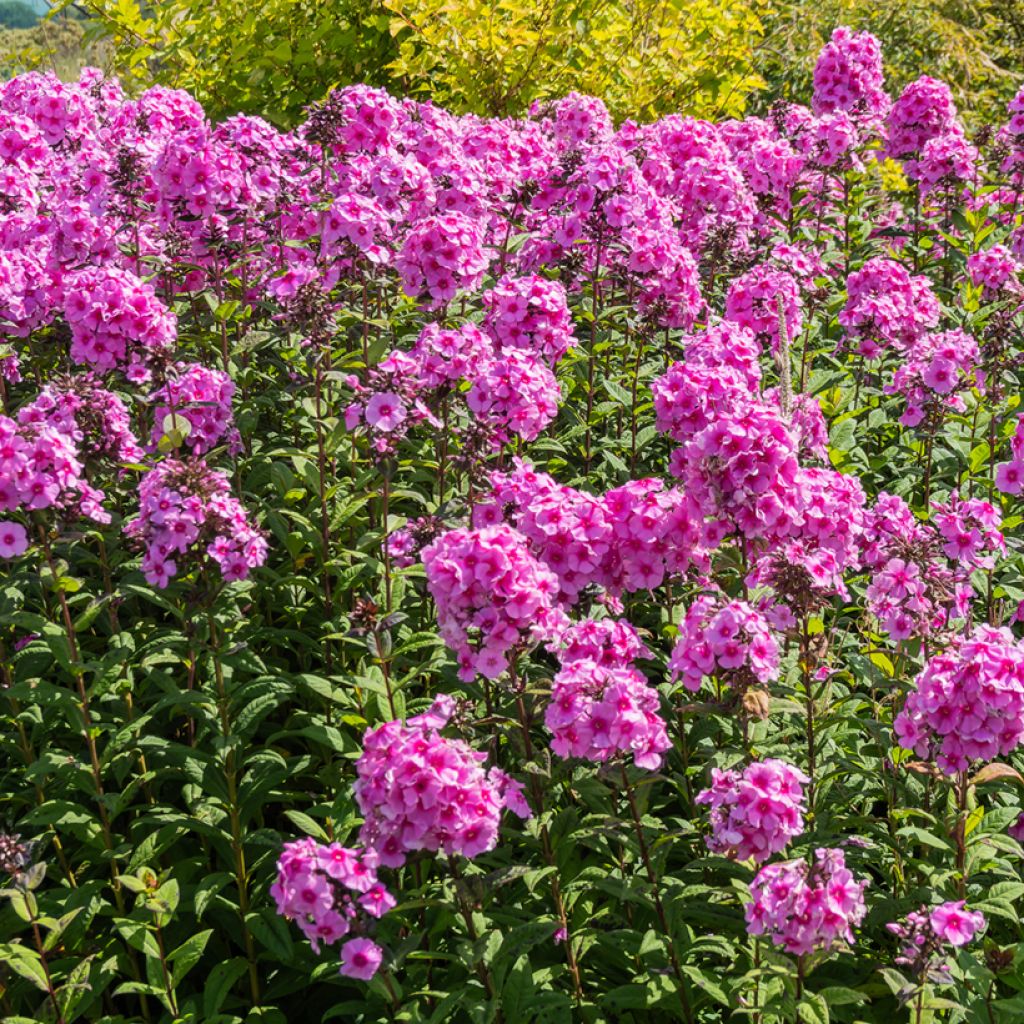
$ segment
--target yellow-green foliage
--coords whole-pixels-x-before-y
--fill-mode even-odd
[[[394,28],[400,35],[400,55],[392,70],[449,107],[502,115],[524,111],[533,100],[550,98],[574,90],[602,97],[616,117],[648,118],[674,111],[728,117],[742,112],[748,94],[764,84],[752,68],[754,48],[760,39],[759,0],[384,0],[395,15]]]
[[[740,113],[750,92],[763,84],[751,65],[761,29],[758,15],[766,0],[355,0],[267,0],[247,5],[231,0],[86,0],[75,5],[93,15],[95,30],[114,40],[119,71],[142,86],[154,81],[191,90],[213,117],[236,111],[259,112],[280,123],[293,123],[307,104],[322,97],[334,85],[363,81],[403,94],[427,95],[456,110],[508,114],[525,110],[532,100],[556,96],[574,89],[603,97],[617,116],[641,118],[678,110],[717,116]]]
[[[74,5],[92,16],[92,31],[110,38],[115,48],[115,67],[128,82],[143,88],[156,82],[191,91],[214,119],[237,112],[259,113],[282,125],[297,122],[305,105],[322,97],[332,86],[360,81],[387,85],[384,68],[397,51],[389,31],[389,18],[377,0],[260,0],[250,3],[233,0],[85,0]],[[73,0],[60,0],[67,7]]]

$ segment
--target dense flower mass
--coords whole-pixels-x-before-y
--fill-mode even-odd
[[[796,280],[787,272],[775,269],[767,264],[759,264],[746,273],[733,279],[726,297],[725,309],[728,319],[752,331],[762,345],[769,346],[776,353],[782,343],[791,341],[799,331],[801,324],[801,296]],[[780,331],[785,333],[780,341]]]
[[[842,26],[835,29],[829,42],[822,50],[814,70],[814,88],[813,105],[815,112],[824,114],[840,111],[861,115],[877,115],[886,113],[890,101],[883,88],[884,78],[881,49],[877,39],[867,31],[858,33]]]
[[[741,771],[712,769],[712,785],[697,795],[697,802],[711,807],[711,834],[705,838],[710,851],[741,860],[752,858],[760,863],[784,849],[792,839],[803,831],[803,786],[808,780],[806,775],[792,765],[777,759],[770,759],[763,762],[754,762]]]
[[[10,1019],[179,1016],[297,1020],[614,1019],[718,1020],[726,1008],[767,1019],[817,1010],[882,1019],[918,985],[946,984],[960,1007],[1013,1005],[1014,922],[1022,906],[1020,746],[1024,738],[1024,597],[1019,498],[1024,492],[1024,90],[1010,102],[1004,125],[985,125],[940,81],[920,76],[891,100],[877,38],[839,26],[813,68],[813,90],[722,120],[615,109],[579,93],[523,105],[558,88],[528,75],[507,97],[477,74],[460,103],[520,110],[522,116],[463,115],[363,84],[333,89],[285,130],[252,113],[215,121],[183,91],[123,87],[91,68],[72,83],[38,72],[0,82],[0,704],[2,817],[18,834],[0,834],[15,967],[2,978]],[[308,65],[306,45],[339,45],[333,36],[279,45],[270,63]],[[275,906],[313,946],[292,950]],[[272,70],[251,93],[254,106],[276,95]],[[426,59],[401,24],[402,62]],[[69,922],[84,904],[106,930]]]
[[[556,364],[575,343],[565,289],[561,283],[532,274],[521,278],[503,276],[492,289],[483,293],[482,301],[487,313],[486,325],[501,349],[523,349],[531,352],[552,365]]]
[[[47,424],[74,444],[83,460],[111,460],[115,463],[136,463],[142,460],[144,453],[135,435],[130,413],[123,400],[116,394],[105,388],[94,374],[86,372],[73,375],[46,386],[33,400],[18,411],[18,421],[22,424]]]
[[[429,307],[441,306],[453,300],[459,291],[478,287],[488,266],[480,224],[460,212],[453,212],[423,219],[409,233],[395,262],[407,294],[414,297],[426,295]]]
[[[750,934],[769,936],[773,944],[801,957],[818,949],[830,949],[839,941],[854,943],[853,928],[860,924],[866,912],[864,893],[868,883],[856,880],[846,865],[844,853],[837,849],[816,849],[812,861],[797,860],[771,864],[761,868],[751,887],[751,900],[746,906],[747,927]]]
[[[901,352],[912,352],[917,341],[926,330],[937,325],[940,312],[938,302],[924,276],[911,274],[902,264],[887,258],[877,258],[866,262],[861,269],[851,274],[847,281],[847,301],[839,316],[839,321],[861,354],[868,358],[877,358],[889,345]]]
[[[483,769],[487,754],[476,752],[462,741],[443,737],[440,732],[455,711],[453,698],[441,695],[427,712],[406,721],[390,721],[365,734],[362,753],[356,764],[355,799],[365,818],[359,839],[387,867],[400,867],[411,853],[421,851],[473,858],[495,847],[501,814],[505,806],[524,819],[532,814],[522,794],[522,785],[497,768]]]
[[[19,512],[23,515],[50,510],[60,518],[71,520],[83,517],[102,523],[111,521],[102,504],[105,495],[89,484],[76,446],[71,436],[45,420],[36,420],[30,415],[23,424],[0,414],[0,512]],[[16,526],[8,525],[6,533],[15,537],[0,548],[19,555],[23,549],[23,533]]]
[[[127,270],[107,266],[80,271],[69,279],[64,311],[72,333],[71,356],[75,361],[104,371],[130,363],[143,369],[151,350],[166,350],[173,346],[175,338],[174,318],[158,300],[152,287]]]
[[[239,442],[233,423],[232,399],[234,394],[234,384],[225,373],[196,364],[176,368],[163,385],[151,398],[155,405],[154,416],[153,441],[157,442],[171,430],[183,436],[184,446],[197,455],[203,455],[223,439],[236,446]]]

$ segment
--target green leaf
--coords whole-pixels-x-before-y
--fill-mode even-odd
[[[200,958],[213,932],[211,928],[193,935],[168,955],[168,962],[172,964],[172,985],[176,990],[184,977]]]

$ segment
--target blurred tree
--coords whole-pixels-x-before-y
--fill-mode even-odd
[[[19,0],[1,0],[0,5],[0,26],[7,28],[29,28],[35,26],[39,19],[31,7]]]

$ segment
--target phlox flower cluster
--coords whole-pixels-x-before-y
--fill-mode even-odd
[[[828,950],[841,941],[853,943],[853,928],[860,924],[866,911],[863,895],[868,881],[857,881],[846,865],[843,850],[818,848],[812,861],[798,860],[769,864],[759,870],[751,886],[751,900],[744,909],[749,934],[770,936],[773,944],[801,957],[819,949]]]
[[[860,563],[860,550],[864,534],[866,497],[862,484],[857,477],[830,469],[813,467],[801,467],[797,475],[798,511],[794,517],[794,525],[798,540],[811,550],[829,551],[833,553],[841,570],[858,567]]]
[[[524,536],[505,524],[476,529],[456,529],[443,534],[421,552],[429,590],[436,604],[441,636],[458,657],[460,678],[470,682],[477,674],[496,679],[508,666],[510,654],[520,645],[555,638],[566,621],[557,601],[559,586],[557,576],[530,552]]]
[[[780,216],[787,216],[792,207],[791,191],[797,184],[806,161],[805,156],[795,149],[790,140],[780,135],[770,122],[755,118],[749,118],[742,121],[726,122],[720,126],[720,133],[726,143],[735,162],[758,201],[762,211],[766,207]],[[762,212],[757,220],[759,228],[768,229]]]
[[[949,130],[926,141],[916,159],[905,160],[904,171],[909,178],[919,182],[922,192],[926,194],[941,188],[954,189],[975,176],[980,153],[966,138],[958,125]]]
[[[891,158],[902,159],[922,152],[928,142],[945,134],[957,127],[956,119],[957,113],[949,87],[944,83],[928,76],[922,76],[906,86],[889,111],[886,121],[887,130],[886,151]]]
[[[96,267],[80,271],[70,277],[64,305],[64,314],[71,328],[71,356],[74,361],[101,370],[110,370],[131,363],[142,368],[149,350],[167,350],[173,347],[176,337],[176,324],[173,316],[158,300],[152,287],[127,270],[113,267]]]
[[[873,572],[866,594],[869,611],[878,619],[880,627],[893,641],[932,635],[946,628],[954,617],[966,617],[972,593],[963,571],[947,565],[945,548],[948,543],[932,524],[919,522],[903,500],[883,492],[865,516],[862,553],[864,563]]]
[[[799,624],[799,619],[822,610],[835,596],[848,601],[849,595],[844,578],[845,566],[834,551],[797,540],[791,540],[774,547],[759,558],[745,580],[749,587],[768,587],[772,593],[772,600],[763,602],[760,609],[773,629],[783,632],[795,630]]]
[[[496,443],[503,444],[515,434],[526,441],[533,441],[556,417],[561,394],[558,382],[550,368],[532,353],[511,349],[478,369],[467,397],[468,407],[477,418],[495,431]]]
[[[953,949],[967,945],[986,924],[986,919],[981,912],[967,910],[964,900],[941,904],[929,909],[926,905],[910,913],[901,921],[888,923],[885,927],[901,941],[901,948],[895,962],[909,968],[916,979],[940,984],[950,981],[950,966],[944,960]]]
[[[612,131],[612,119],[603,102],[598,98],[571,92],[554,104],[552,121],[554,133],[562,146],[570,150],[578,148],[610,135]]]
[[[612,544],[599,582],[613,597],[643,589],[652,590],[662,584],[667,576],[684,572],[689,566],[704,564],[699,512],[690,497],[680,488],[667,489],[661,480],[646,478],[632,481],[604,493],[602,504],[611,529]]]
[[[671,365],[665,374],[655,380],[652,386],[657,429],[681,443],[685,443],[715,420],[718,416],[759,390],[761,378],[758,341],[748,328],[728,320],[708,327],[704,332],[682,338],[685,349],[684,359]]]
[[[1014,433],[1010,440],[1011,450],[1011,460],[998,464],[996,468],[995,485],[1000,492],[1012,495],[1019,495],[1024,489],[1024,415],[1019,415],[1015,427]]]
[[[1018,277],[1021,268],[1016,258],[1005,246],[996,244],[969,255],[967,259],[967,271],[972,283],[981,287],[985,298],[994,299],[1005,291],[1016,291],[1020,288]]]
[[[822,50],[814,69],[813,110],[820,115],[838,111],[867,116],[885,114],[891,101],[883,89],[884,79],[881,50],[878,40],[868,32],[856,32],[842,26],[835,29],[829,41]]]
[[[197,456],[205,454],[223,439],[232,451],[240,449],[240,439],[234,424],[232,401],[235,390],[235,384],[225,372],[196,364],[185,364],[173,368],[162,386],[150,398],[154,404],[152,442],[158,444],[173,420],[183,437],[183,446]],[[188,429],[182,429],[178,418],[187,421]]]
[[[133,431],[129,411],[120,397],[102,386],[98,377],[89,371],[56,380],[42,389],[36,398],[19,410],[17,419],[21,424],[45,423],[72,440],[84,462],[107,459],[115,463],[138,463],[143,459],[144,453]]]
[[[216,563],[224,580],[229,582],[246,578],[251,570],[262,565],[266,559],[268,547],[263,533],[253,526],[244,507],[232,494],[230,482],[225,474],[212,469],[199,459],[186,460],[168,459],[145,473],[139,488],[140,511],[138,517],[126,525],[124,533],[145,548],[141,569],[148,582],[162,589],[180,572],[202,565],[207,557]]]
[[[0,513],[15,512],[27,516],[34,512],[51,511],[59,520],[73,521],[81,517],[108,524],[111,516],[102,508],[103,494],[88,483],[79,454],[72,438],[46,421],[20,423],[0,414]],[[3,522],[0,543],[0,558],[12,558],[24,553],[28,545],[27,530],[19,523]]]
[[[501,814],[506,807],[524,819],[532,816],[519,783],[497,768],[483,769],[487,755],[470,748],[465,742],[440,735],[454,713],[454,699],[440,694],[428,711],[406,721],[389,721],[365,733],[362,752],[355,765],[357,778],[353,785],[355,800],[364,817],[359,840],[387,867],[401,867],[410,854],[421,851],[474,858],[496,846]]]
[[[447,304],[462,290],[472,290],[478,288],[489,265],[481,223],[459,212],[451,212],[425,218],[411,228],[394,262],[405,290],[410,297],[425,297],[426,308],[438,308]]]
[[[597,497],[556,483],[549,475],[537,472],[519,460],[513,473],[492,475],[492,499],[474,509],[474,524],[481,525],[508,520],[526,537],[533,552],[558,575],[561,599],[575,604],[584,589],[592,585],[602,589],[613,606],[624,592],[656,587],[670,574],[683,572],[693,562],[701,561],[699,519],[691,503],[679,489],[666,490],[660,481],[652,479],[633,481]]]
[[[773,539],[788,532],[799,467],[795,439],[780,410],[767,402],[755,398],[736,408],[727,410],[670,457],[670,470],[683,480],[684,487],[706,516],[711,517],[723,536],[735,529],[750,539],[762,538]]]
[[[409,355],[416,362],[418,377],[427,388],[440,388],[456,384],[460,381],[473,379],[480,365],[493,357],[493,344],[475,323],[469,322],[456,329],[445,329],[436,323],[427,324],[418,337]]]
[[[576,603],[584,589],[602,578],[602,568],[609,559],[612,532],[600,498],[560,484],[547,474],[534,471],[527,463],[517,459],[514,469],[508,473],[497,472],[491,475],[491,493],[486,501],[478,505],[473,512],[473,525],[482,526],[508,521],[526,538],[532,552],[556,574],[559,584],[559,598],[567,603]]]
[[[801,467],[797,473],[796,501],[790,513],[789,535],[759,555],[746,580],[749,587],[767,586],[774,592],[773,602],[762,609],[775,629],[790,630],[797,626],[799,617],[818,611],[834,597],[849,599],[843,574],[860,566],[866,526],[866,496],[857,477],[818,467]]]
[[[534,274],[521,277],[504,275],[492,289],[486,290],[481,297],[486,314],[485,325],[501,350],[521,349],[532,353],[553,367],[576,342],[564,284]]]
[[[551,747],[560,757],[577,757],[603,763],[617,755],[631,755],[637,767],[655,770],[661,766],[663,752],[671,747],[664,722],[660,715],[660,701],[656,690],[650,687],[642,674],[631,667],[611,667],[580,658],[569,662],[553,677],[550,701],[545,712],[545,725],[552,735]]]
[[[979,383],[978,361],[979,353],[977,342],[962,329],[927,333],[915,343],[906,360],[895,370],[892,381],[885,389],[887,393],[902,394],[906,399],[906,408],[899,421],[905,426],[914,427],[926,422],[934,425],[944,411],[964,412],[966,407],[962,394]]]
[[[780,346],[780,303],[787,340],[792,341],[799,331],[802,323],[802,304],[799,286],[795,278],[785,271],[774,269],[768,264],[758,264],[749,271],[733,279],[727,291],[725,309],[727,318],[752,332],[760,344],[777,354]]]
[[[1005,540],[1000,530],[1001,514],[992,504],[982,499],[962,499],[955,493],[944,503],[933,503],[934,512],[933,521],[945,543],[942,549],[948,558],[969,570],[980,568],[991,568],[994,564],[994,552],[1006,552]]]
[[[803,785],[809,780],[800,770],[782,760],[771,759],[761,762],[754,762],[741,769],[712,769],[712,785],[698,794],[696,803],[710,806],[711,833],[704,840],[711,851],[740,861],[752,859],[760,864],[785,848],[793,838],[803,831],[804,794]]]
[[[269,889],[279,914],[297,924],[317,953],[322,945],[332,945],[352,933],[365,931],[369,918],[379,918],[396,905],[394,898],[377,877],[377,856],[371,851],[346,848],[337,843],[320,844],[308,837],[285,844],[277,863],[277,878]],[[346,942],[341,951],[341,975],[368,981],[376,972],[382,960],[382,949],[366,937],[355,937]]]
[[[581,659],[599,666],[614,667],[628,667],[639,658],[650,656],[650,652],[633,626],[624,619],[584,619],[567,627],[548,649],[556,652],[562,667]]]
[[[778,678],[780,657],[777,643],[764,615],[746,602],[703,594],[692,602],[679,625],[679,635],[668,664],[673,677],[681,681],[686,689],[696,693],[705,677],[717,677],[740,689],[753,685],[765,685]]]
[[[1012,753],[1024,738],[1024,649],[1007,629],[980,625],[969,636],[955,637],[947,650],[932,657],[918,676],[904,708],[893,724],[897,742],[924,758],[933,758],[940,769],[950,775],[966,770],[973,761],[986,761]]]
[[[671,167],[668,177],[660,182],[652,176],[652,182],[673,199],[680,218],[681,241],[696,255],[719,249],[740,253],[748,251],[751,235],[758,216],[757,197],[747,183],[724,142],[712,126],[683,119],[681,123],[673,123],[671,116],[662,121],[667,131],[653,130],[653,146],[644,165],[645,173],[650,174],[656,160]],[[705,133],[705,126],[712,129],[713,135]]]
[[[839,315],[839,321],[852,341],[856,341],[858,353],[868,358],[877,358],[885,348],[893,347],[900,353],[913,351],[914,345],[925,331],[937,325],[940,311],[939,304],[926,278],[921,275],[912,275],[899,262],[883,257],[876,257],[868,261],[847,279],[847,301]]]
[[[54,303],[54,284],[42,257],[26,238],[21,249],[14,251],[0,251],[0,323],[4,335],[25,337],[52,318]],[[9,190],[3,189],[4,195],[9,195]]]
[[[853,118],[842,110],[820,116],[812,123],[802,137],[802,146],[811,161],[823,168],[849,167],[860,170],[862,164],[857,152],[860,134]]]

